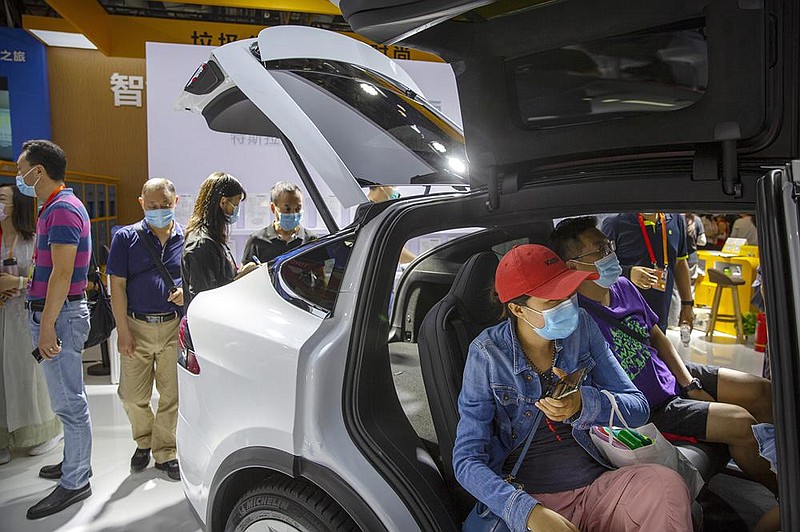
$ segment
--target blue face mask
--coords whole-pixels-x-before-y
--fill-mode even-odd
[[[615,252],[608,255],[594,263],[594,265],[600,277],[593,281],[603,288],[608,288],[618,280],[623,271]]]
[[[226,215],[226,220],[227,224],[232,225],[236,223],[238,221],[240,209],[238,205],[235,205],[233,211],[230,215]]]
[[[542,315],[545,322],[544,326],[540,328],[534,327],[526,318],[521,318],[532,327],[535,333],[545,339],[549,340],[564,339],[571,335],[577,327],[579,322],[579,309],[577,299],[576,294],[554,307],[543,311],[538,311],[529,307],[525,307]]]
[[[302,217],[302,212],[296,213],[283,213],[279,212],[279,224],[281,228],[285,231],[291,231],[297,228],[300,224]]]
[[[388,199],[391,200],[398,199],[401,197],[400,193],[395,190],[389,195]]]
[[[23,175],[16,175],[16,185],[19,190],[23,195],[31,197],[36,197],[35,186],[40,181],[41,177],[32,185],[27,185],[24,180],[27,175],[36,167],[33,167],[27,172]]]
[[[160,229],[166,228],[174,219],[174,209],[169,208],[167,209],[154,209],[145,211],[145,219],[148,225]]]

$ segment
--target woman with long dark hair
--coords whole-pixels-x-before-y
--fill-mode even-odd
[[[229,235],[230,226],[238,220],[240,202],[246,198],[246,192],[238,180],[231,175],[223,172],[214,172],[205,179],[200,188],[193,211],[185,231],[185,240],[182,258],[182,276],[184,291],[184,305],[186,309],[192,299],[200,292],[228,284],[236,278],[252,270],[256,265],[250,263],[240,269],[227,243]]]
[[[61,424],[51,408],[49,396],[43,373],[30,354],[34,347],[28,327],[28,313],[24,306],[24,293],[27,289],[27,279],[35,244],[35,224],[33,198],[25,196],[14,185],[1,185],[0,190],[0,254],[3,266],[2,285],[0,296],[0,465],[10,460],[10,448],[30,447],[28,454],[33,455],[43,454],[55,448],[62,437]]]

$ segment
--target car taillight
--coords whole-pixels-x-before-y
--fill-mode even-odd
[[[210,61],[200,65],[185,86],[184,90],[189,93],[197,95],[209,94],[224,81],[225,75],[214,61]]]
[[[201,370],[193,349],[193,346],[189,332],[188,325],[186,317],[183,317],[179,327],[179,349],[178,364],[180,365],[192,374],[199,375]]]

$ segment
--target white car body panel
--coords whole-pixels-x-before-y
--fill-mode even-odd
[[[361,497],[379,517],[388,530],[409,531],[419,530],[419,526],[405,504],[355,445],[345,426],[342,401],[345,370],[351,339],[353,318],[358,302],[358,293],[369,250],[375,245],[374,234],[389,210],[388,209],[359,230],[340,289],[330,327],[313,336],[301,352],[296,410],[295,445],[299,455],[333,471]]]
[[[187,494],[199,515],[205,516],[208,491],[214,472],[228,455],[242,447],[261,445],[296,454],[293,438],[298,358],[300,348],[319,326],[322,320],[286,302],[275,290],[265,265],[233,283],[201,293],[193,300],[188,315],[189,325],[195,352],[202,373],[196,376],[181,368],[179,372],[180,412],[178,434],[183,479]]]

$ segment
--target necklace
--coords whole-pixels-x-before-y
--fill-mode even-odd
[[[529,362],[533,368],[539,375],[543,375],[549,372],[555,363],[556,357],[556,346],[554,340],[552,344],[554,349],[552,349],[553,353],[550,368],[544,369],[546,370],[541,370],[534,362],[532,358],[525,352],[527,358]]]

